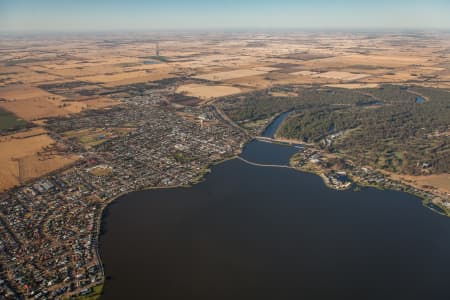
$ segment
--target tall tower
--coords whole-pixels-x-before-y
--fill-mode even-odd
[[[18,176],[17,178],[20,184],[23,184],[25,180],[24,170],[25,172],[24,166],[24,162],[23,158],[19,158],[13,157],[12,160],[18,163]]]
[[[155,53],[155,54],[158,58],[160,55],[159,42],[156,42]]]

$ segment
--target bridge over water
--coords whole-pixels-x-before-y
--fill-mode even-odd
[[[237,156],[237,160],[238,159],[246,163],[254,166],[263,167],[281,168],[283,168],[294,169],[294,168],[288,165],[282,165],[268,164],[264,164],[252,162],[245,159],[239,156]]]
[[[297,147],[302,146],[304,145],[298,143],[286,141],[281,140],[269,137],[261,136],[257,136],[253,138],[258,141],[272,143],[278,143],[290,145]]]

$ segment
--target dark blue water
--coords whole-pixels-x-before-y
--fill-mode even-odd
[[[382,101],[378,100],[373,100],[371,101],[362,101],[355,104],[358,106],[366,107],[375,106],[380,106],[385,104]]]
[[[404,193],[364,188],[359,193],[350,190],[338,192],[328,189],[319,177],[289,169],[255,167],[238,160],[231,160],[216,166],[203,182],[191,188],[143,191],[129,194],[115,201],[106,212],[100,246],[107,276],[102,299],[300,299],[449,299],[450,261],[450,220],[422,206],[418,198]],[[291,147],[252,141],[245,149],[242,155],[252,161],[270,164],[285,164],[296,150]]]
[[[289,111],[281,114],[273,120],[265,130],[262,136],[272,138],[274,138],[276,132],[279,127],[285,119],[289,116],[290,112],[291,111]]]
[[[240,156],[249,161],[262,164],[287,165],[289,165],[290,157],[295,154],[298,150],[297,148],[289,146],[284,146],[274,147],[274,144],[262,142],[255,142],[250,143],[246,145],[241,155]],[[276,148],[276,155],[274,155],[274,151]]]
[[[417,96],[415,102],[421,104],[425,102],[425,99],[422,97],[418,96],[418,98]]]

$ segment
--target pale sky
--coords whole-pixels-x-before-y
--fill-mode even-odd
[[[6,32],[21,31],[82,31],[147,30],[181,30],[198,29],[202,30],[233,29],[390,29],[450,29],[450,0],[430,0],[426,1],[412,0],[374,0],[370,1],[358,0],[316,0],[310,1],[296,0],[227,0],[215,1],[195,0],[191,1],[171,0],[155,1],[131,0],[125,1],[105,0],[0,0],[0,31]]]

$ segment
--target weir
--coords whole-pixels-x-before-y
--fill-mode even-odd
[[[281,168],[295,169],[293,167],[286,165],[282,165],[268,164],[264,164],[252,162],[245,159],[239,156],[237,156],[237,159],[242,161],[246,163],[254,166],[263,167]]]

